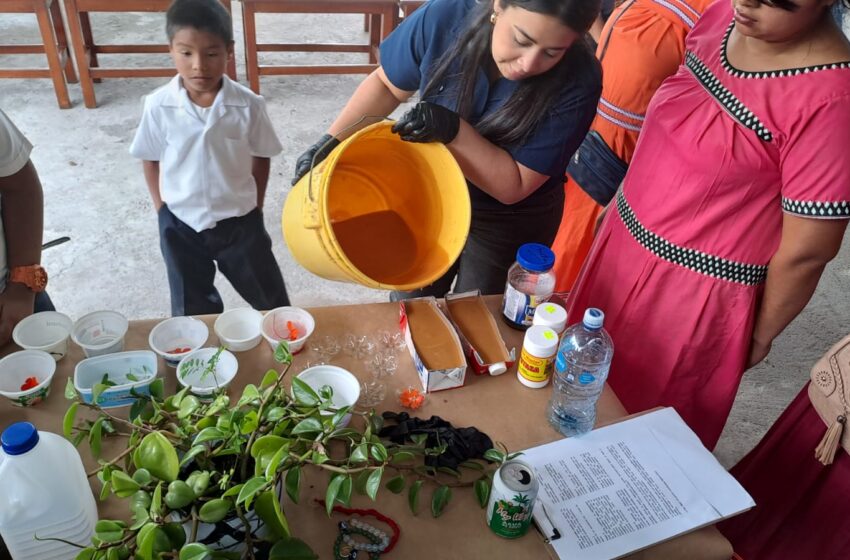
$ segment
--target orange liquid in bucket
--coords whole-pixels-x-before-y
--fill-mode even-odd
[[[417,248],[414,234],[399,214],[391,210],[382,210],[333,223],[334,234],[347,257],[357,269],[374,280],[385,283],[391,283],[397,278],[406,274],[413,266],[417,259]]]

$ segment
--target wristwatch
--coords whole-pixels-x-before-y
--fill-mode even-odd
[[[21,283],[25,285],[33,292],[43,292],[47,286],[48,278],[46,270],[41,265],[29,265],[27,266],[19,266],[11,268],[9,274],[9,282]]]

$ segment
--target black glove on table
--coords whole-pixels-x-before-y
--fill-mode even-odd
[[[434,467],[446,467],[457,469],[459,464],[470,459],[483,459],[485,452],[493,447],[492,441],[487,435],[473,427],[457,428],[436,415],[427,420],[408,416],[406,412],[397,413],[389,412],[384,412],[382,416],[386,419],[397,423],[383,427],[379,432],[379,436],[388,439],[394,443],[401,445],[412,441],[411,436],[417,434],[427,434],[426,447],[436,447],[442,444],[447,444],[447,449],[443,454],[436,456],[425,456],[425,464]]]
[[[418,103],[401,117],[392,127],[392,132],[399,134],[403,141],[423,143],[436,142],[447,144],[454,140],[458,133],[460,125],[460,118],[458,114],[439,105],[424,101]]]
[[[329,134],[324,134],[320,139],[303,153],[296,161],[295,174],[291,184],[295,185],[313,166],[318,164],[324,160],[336,146],[340,144],[339,140]]]

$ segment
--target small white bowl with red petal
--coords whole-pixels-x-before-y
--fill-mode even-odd
[[[304,309],[291,306],[286,306],[273,309],[264,316],[262,324],[262,335],[274,351],[281,340],[287,340],[290,352],[294,354],[302,350],[307,340],[312,334],[315,329],[315,321],[312,315]]]

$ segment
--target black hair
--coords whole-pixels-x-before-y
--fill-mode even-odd
[[[799,5],[790,0],[757,0],[762,4],[772,7],[775,7],[787,11],[793,12],[799,9]],[[831,8],[839,7],[843,3],[845,8],[850,7],[850,0],[837,0]]]
[[[217,0],[174,0],[166,12],[166,32],[169,42],[173,41],[175,34],[183,28],[192,28],[212,34],[220,38],[229,46],[233,41],[233,30],[231,16],[225,7]]]
[[[553,68],[541,74],[522,80],[509,98],[499,109],[485,117],[475,125],[479,133],[492,142],[503,147],[520,144],[530,136],[541,121],[552,109],[555,102],[578,76],[584,75],[598,64],[586,37],[576,41]],[[456,109],[461,117],[468,120],[472,111],[475,83],[480,69],[490,68],[492,26],[490,19],[493,5],[489,2],[480,2],[465,29],[453,45],[435,64],[435,69],[422,94],[423,98],[437,91],[450,76],[458,76],[458,85],[453,93],[457,104]],[[577,33],[585,35],[600,13],[601,0],[495,0],[503,8],[515,7],[554,17]]]

